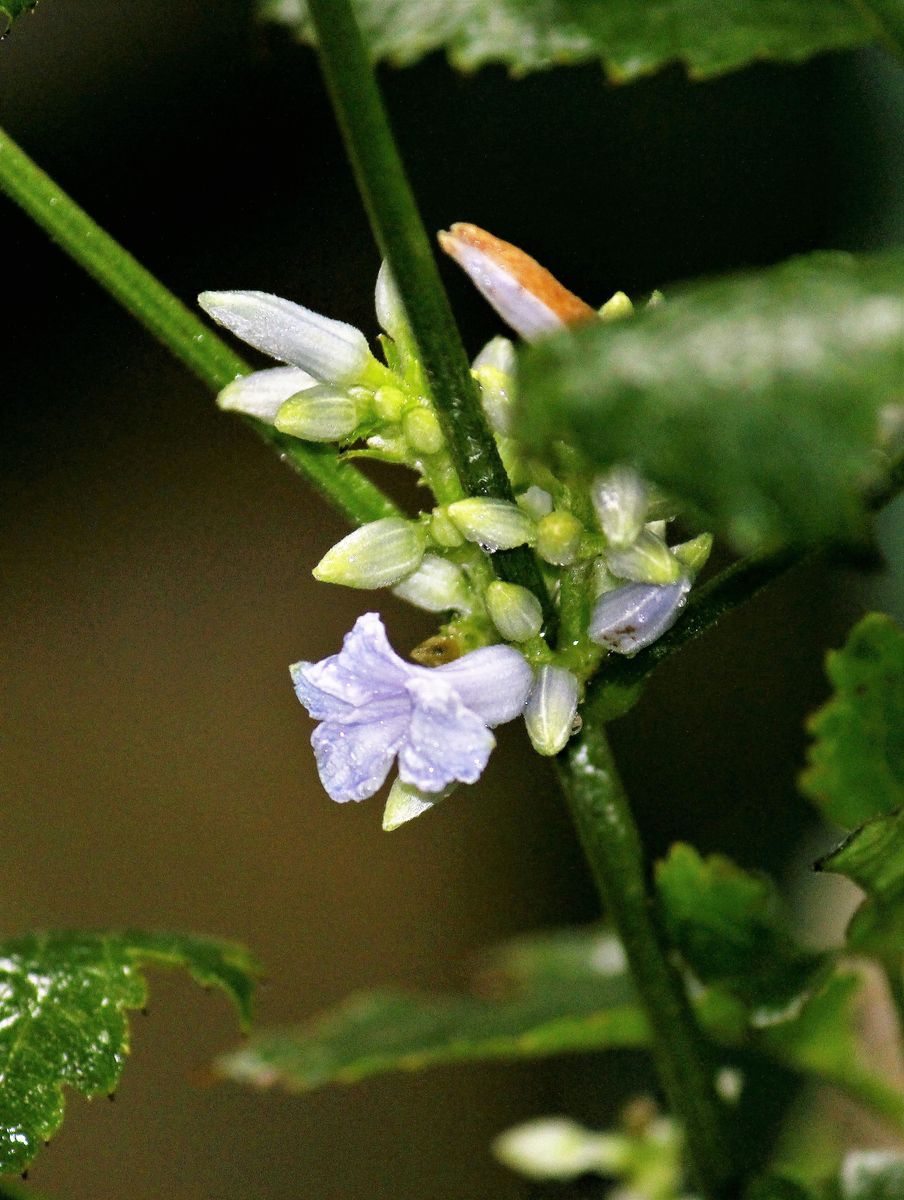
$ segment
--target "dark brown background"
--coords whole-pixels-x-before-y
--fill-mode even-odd
[[[3,929],[141,924],[243,938],[268,966],[259,1020],[287,1023],[374,982],[440,988],[462,982],[468,954],[496,938],[595,915],[594,897],[550,778],[509,727],[482,784],[391,837],[380,832],[380,803],[337,807],[319,789],[307,740],[310,726],[288,687],[287,662],[331,653],[369,597],[313,585],[309,569],[343,530],[340,521],[28,224],[2,200],[3,483],[5,724],[2,765]],[[471,219],[528,248],[595,304],[619,287],[635,293],[686,275],[770,261],[810,247],[881,245],[899,236],[901,86],[877,57],[826,59],[801,70],[760,69],[698,87],[675,71],[618,92],[592,66],[511,82],[497,69],[460,78],[436,58],[409,72],[384,74],[391,109],[430,228]],[[48,0],[0,46],[0,115],[12,134],[134,252],[187,300],[203,288],[249,287],[276,291],[373,331],[372,290],[378,261],[349,178],[311,54],[254,26],[248,1]],[[135,1021],[134,1052],[115,1105],[71,1099],[65,1130],[32,1170],[33,1187],[65,1200],[245,1200],[518,1197],[530,1190],[492,1164],[486,1145],[507,1123],[555,1110],[603,1122],[618,1099],[650,1083],[642,1061],[625,1056],[438,1071],[295,1098],[197,1086],[204,1064],[237,1036],[225,1001],[158,973],[149,1019]],[[652,850],[681,837],[783,871],[810,819],[794,788],[804,714],[824,695],[820,659],[866,603],[902,604],[894,575],[863,580],[839,570],[799,572],[669,665],[613,735]],[[445,272],[471,349],[497,329],[492,316],[452,271]],[[401,649],[429,633],[430,623],[383,595],[376,598]],[[899,512],[884,518],[886,543],[904,541]]]

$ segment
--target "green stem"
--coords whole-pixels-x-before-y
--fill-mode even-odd
[[[28,157],[4,131],[0,129],[0,186],[43,230],[204,383],[216,392],[251,369],[239,356],[92,219],[62,189]],[[398,513],[393,503],[351,465],[340,461],[332,449],[307,446],[297,440],[285,437],[266,424],[249,418],[249,422],[293,469],[303,475],[353,523],[362,523]]]
[[[706,1200],[724,1200],[737,1194],[732,1154],[723,1126],[723,1114],[713,1087],[713,1069],[679,975],[670,962],[648,885],[640,836],[622,783],[618,775],[604,727],[592,703],[584,709],[584,727],[558,761],[559,777],[606,911],[625,948],[633,980],[651,1028],[653,1053],[659,1077],[671,1110],[683,1126],[688,1162],[697,1186]]]
[[[894,1007],[897,1019],[899,1035],[904,1039],[904,973],[900,959],[896,958],[883,963],[883,967],[885,978]]]
[[[395,143],[368,54],[348,0],[309,0],[308,9],[317,36],[323,69],[348,152],[378,245],[390,266],[408,318],[431,395],[464,491],[468,494],[513,500],[512,489],[482,410],[478,392],[444,288]],[[531,551],[524,547],[493,555],[494,572],[502,579],[529,587],[541,600],[549,620],[553,615],[540,570]]]

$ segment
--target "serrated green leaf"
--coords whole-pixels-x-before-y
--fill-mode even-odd
[[[542,340],[521,355],[519,434],[534,447],[544,448],[561,438],[572,441],[596,467],[625,461],[692,507],[744,552],[759,551],[779,543],[858,542],[867,529],[863,490],[878,474],[877,419],[882,406],[899,401],[904,368],[904,251],[860,258],[838,253],[814,253],[765,270],[688,286],[628,321],[592,324]]]
[[[148,989],[141,968],[147,964],[182,965],[201,985],[223,988],[237,1004],[243,1024],[247,1024],[257,967],[246,951],[235,944],[183,935],[140,932],[111,934],[65,932],[31,935],[0,942],[0,1173],[21,1171],[62,1124],[64,1104],[63,1086],[70,1087],[89,1097],[114,1091],[130,1047],[126,1010],[144,1007]]]
[[[746,872],[720,854],[704,859],[689,845],[677,844],[656,868],[656,881],[662,915],[671,941],[701,983],[718,986],[748,1005],[783,1009],[810,986],[825,966],[825,956],[803,950],[792,933],[789,917],[775,887],[767,877]]]
[[[864,45],[884,35],[876,19],[845,0],[823,0],[816,6],[808,0],[356,0],[355,11],[374,57],[405,66],[436,50],[445,49],[453,65],[466,70],[501,62],[517,74],[569,63],[600,61],[614,81],[631,81],[677,61],[683,63],[693,77],[707,78],[765,59],[797,63],[821,52]],[[261,0],[262,15],[290,27],[302,41],[314,40],[304,0]]]
[[[854,915],[847,930],[847,943],[852,948],[890,961],[899,960],[904,951],[904,810],[871,820],[855,832],[836,850],[821,860],[820,868],[844,875],[860,886],[867,894],[867,898]]]
[[[482,996],[415,996],[383,991],[355,996],[308,1024],[297,1028],[261,1032],[216,1063],[223,1076],[260,1086],[279,1085],[293,1091],[307,1090],[332,1082],[355,1082],[387,1071],[416,1070],[447,1063],[536,1057],[584,1049],[643,1046],[648,1038],[648,1025],[635,1003],[621,944],[608,933],[593,929],[517,941],[501,949],[486,965],[476,984]]]
[[[870,614],[854,627],[845,646],[827,655],[827,673],[835,694],[807,723],[814,740],[808,752],[808,765],[801,777],[800,786],[829,819],[848,829],[904,806],[904,634],[890,618],[881,614]]]
[[[838,1195],[839,1200],[900,1200],[904,1195],[904,1156],[899,1152],[875,1150],[854,1152],[847,1155],[841,1170]]]

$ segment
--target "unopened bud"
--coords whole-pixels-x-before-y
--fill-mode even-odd
[[[550,563],[557,565],[568,565],[575,561],[579,551],[584,529],[580,522],[568,511],[555,511],[542,518],[537,525],[537,534],[536,549],[541,558]]]
[[[448,796],[455,788],[455,783],[436,793],[425,793],[397,777],[391,788],[384,810],[382,825],[383,831],[392,831],[426,812]]]
[[[628,467],[618,466],[595,478],[591,488],[592,501],[601,527],[610,545],[617,549],[622,549],[631,545],[641,532],[647,514],[648,492],[645,483],[635,471]]]
[[[632,583],[606,593],[597,601],[590,621],[589,634],[591,640],[617,653],[630,656],[655,641],[673,625],[685,603],[690,584],[688,580],[684,579],[677,583],[661,586],[648,584]]]
[[[359,421],[358,407],[353,397],[324,385],[318,385],[288,399],[279,409],[274,424],[279,431],[300,439],[315,442],[338,442],[348,437],[357,428]]]
[[[405,336],[408,323],[404,307],[388,263],[384,259],[378,273],[375,291],[375,306],[377,318],[381,328],[396,341]]]
[[[381,380],[388,372],[373,358],[364,335],[353,326],[324,316],[295,303],[267,293],[252,291],[203,292],[199,297],[199,304],[213,319],[252,346],[273,357],[303,369],[322,382],[343,385]]]
[[[506,640],[520,642],[526,641],[538,635],[542,626],[542,609],[539,601],[530,590],[519,585],[495,581],[487,587],[486,598],[487,609],[491,619],[499,632]]]
[[[407,399],[403,391],[391,384],[378,389],[374,395],[374,411],[381,420],[392,423],[398,422],[401,418]]]
[[[534,533],[533,521],[512,502],[484,497],[471,497],[449,504],[447,511],[455,525],[468,541],[478,543],[488,552],[513,548],[532,541]]]
[[[436,415],[427,407],[419,406],[406,413],[403,419],[403,430],[408,443],[416,452],[428,455],[436,454],[443,448],[444,442],[443,433]]]
[[[514,345],[508,338],[501,336],[496,336],[487,343],[473,360],[472,369],[477,371],[485,367],[491,367],[508,376],[514,376],[516,361]]]
[[[619,580],[609,571],[605,557],[599,557],[593,561],[590,574],[589,587],[593,599],[597,599],[605,593],[623,586],[623,581]]]
[[[660,290],[656,289],[651,293],[646,306],[649,309],[654,309],[659,307],[663,304],[665,299],[663,294]]]
[[[318,382],[308,373],[296,367],[272,367],[238,378],[222,390],[217,397],[217,404],[222,410],[242,412],[272,425],[280,408],[286,400],[306,389],[316,386]]]
[[[434,554],[425,554],[419,567],[393,588],[394,595],[424,610],[435,613],[451,610],[468,611],[471,606],[469,586],[463,572],[456,564]]]
[[[352,532],[330,549],[313,571],[314,577],[322,582],[334,583],[356,588],[380,588],[395,585],[418,568],[424,555],[426,532],[420,524],[395,517],[379,519]]]
[[[532,485],[525,491],[516,497],[517,502],[521,508],[537,521],[553,511],[553,498],[548,492],[536,485]]]
[[[672,547],[672,552],[692,578],[702,570],[709,558],[713,544],[713,537],[711,533],[703,533],[688,541]]]
[[[676,582],[682,576],[682,567],[663,540],[645,529],[631,546],[622,550],[608,550],[605,555],[608,567],[615,575],[635,582],[664,585]]]
[[[437,545],[446,548],[458,548],[464,544],[464,539],[445,509],[441,507],[435,507],[432,513],[429,527],[430,535]]]
[[[547,664],[539,668],[524,711],[524,717],[529,737],[536,751],[542,755],[551,756],[558,754],[564,747],[574,732],[578,701],[578,681],[571,672],[563,668]]]
[[[513,417],[512,378],[494,367],[487,365],[474,370],[473,373],[480,386],[482,407],[489,423],[494,432],[507,436],[513,432]]]
[[[625,1135],[596,1133],[565,1117],[550,1117],[533,1120],[512,1128],[496,1139],[492,1147],[495,1157],[507,1167],[531,1179],[568,1181],[589,1173],[620,1176],[629,1168],[632,1152],[629,1138]]]
[[[635,307],[627,294],[622,291],[618,291],[598,310],[600,318],[605,321],[619,320],[632,315]]]

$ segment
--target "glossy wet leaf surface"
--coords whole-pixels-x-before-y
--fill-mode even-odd
[[[547,451],[562,437],[580,449],[593,469],[628,461],[745,553],[769,550],[780,544],[863,543],[868,529],[865,490],[881,481],[886,468],[876,450],[880,410],[900,401],[900,382],[904,374],[904,252],[860,258],[840,253],[814,253],[768,269],[667,290],[665,303],[619,322],[592,324],[541,341],[521,355],[519,432],[532,447]]]
[[[64,1086],[90,1097],[114,1092],[129,1050],[128,1010],[145,1006],[148,990],[142,967],[149,965],[182,966],[200,985],[222,987],[236,1003],[243,1025],[247,1025],[257,967],[245,950],[234,944],[175,934],[140,933],[106,934],[68,932],[30,935],[0,943],[0,1173],[23,1171],[43,1142],[55,1134],[63,1119]]]
[[[823,0],[816,6],[808,0],[356,0],[355,10],[374,57],[405,66],[436,50],[444,50],[454,65],[464,70],[499,62],[518,74],[564,64],[599,61],[614,81],[634,80],[675,61],[684,64],[692,76],[706,78],[761,60],[798,62],[823,51],[845,49],[875,41],[880,32],[857,7],[842,0]],[[262,0],[260,10],[264,18],[288,25],[302,41],[311,41],[312,31],[304,0]]]

